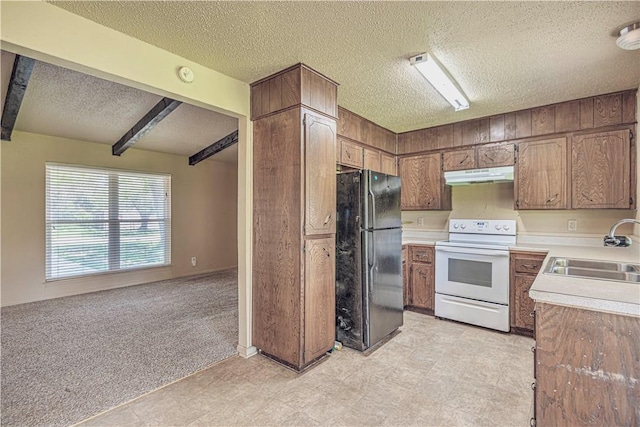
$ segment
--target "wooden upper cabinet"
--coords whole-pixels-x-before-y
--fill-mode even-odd
[[[516,196],[516,209],[567,209],[567,150],[566,137],[554,139],[520,143],[517,163],[514,189]]]
[[[401,208],[404,210],[433,210],[450,209],[450,199],[444,191],[450,192],[450,187],[448,190],[444,189],[442,171],[441,156],[439,152],[433,154],[423,155],[401,158],[399,161],[399,174],[402,183],[401,202]]]
[[[251,119],[255,120],[259,118],[296,105],[306,106],[334,118],[338,118],[337,93],[337,84],[319,73],[302,64],[297,64],[289,68],[251,84]]]
[[[305,235],[335,233],[336,182],[335,177],[335,164],[336,126],[335,121],[306,111],[304,115],[304,133],[306,167],[305,168]]]
[[[362,169],[364,165],[363,156],[363,148],[359,145],[347,140],[339,139],[341,152],[340,159],[341,157],[340,163],[344,165],[360,169]]]
[[[395,156],[385,153],[381,153],[381,167],[380,172],[390,175],[397,175],[396,165],[396,161]]]
[[[304,257],[305,261],[304,272],[305,277],[304,282],[305,286],[304,297],[305,314],[304,327],[304,352],[303,365],[317,359],[334,346],[335,338],[335,237],[317,239],[309,239],[305,241],[305,250]]]
[[[630,208],[632,204],[630,198],[631,183],[630,168],[631,163],[629,131],[625,130],[615,131],[574,136],[572,140],[571,152],[572,160],[571,175],[573,188],[572,193],[572,207],[576,209],[583,208]]]
[[[372,150],[370,149],[364,148],[364,169],[369,169],[377,172],[381,172],[380,161],[380,152],[376,150]]]
[[[450,171],[472,169],[476,168],[475,153],[475,148],[470,148],[466,149],[452,151],[448,151],[443,153],[443,171]]]
[[[477,148],[477,168],[497,167],[514,165],[515,159],[515,147],[513,143],[501,143],[497,144],[492,144],[481,146]]]

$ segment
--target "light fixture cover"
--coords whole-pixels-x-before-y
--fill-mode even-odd
[[[459,111],[469,108],[469,103],[461,91],[457,88],[455,84],[447,75],[430,54],[426,53],[410,58],[410,63],[418,69],[418,70],[441,95],[454,107],[455,111]]]
[[[640,49],[640,22],[638,22],[625,27],[620,31],[616,43],[620,48],[627,50],[635,50]]]

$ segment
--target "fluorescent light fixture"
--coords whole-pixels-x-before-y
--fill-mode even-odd
[[[410,63],[415,66],[418,70],[441,95],[454,107],[455,111],[459,111],[469,108],[469,103],[462,93],[434,59],[430,54],[426,53],[410,58]]]

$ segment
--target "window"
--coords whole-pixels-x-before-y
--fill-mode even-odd
[[[170,239],[171,175],[142,173],[47,163],[46,168],[46,280],[52,280],[77,276],[155,266],[169,265],[171,261]]]

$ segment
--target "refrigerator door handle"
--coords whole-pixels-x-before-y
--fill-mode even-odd
[[[368,194],[371,198],[371,223],[370,228],[376,229],[376,226],[375,224],[376,216],[375,196],[373,192],[369,187],[368,192]]]

